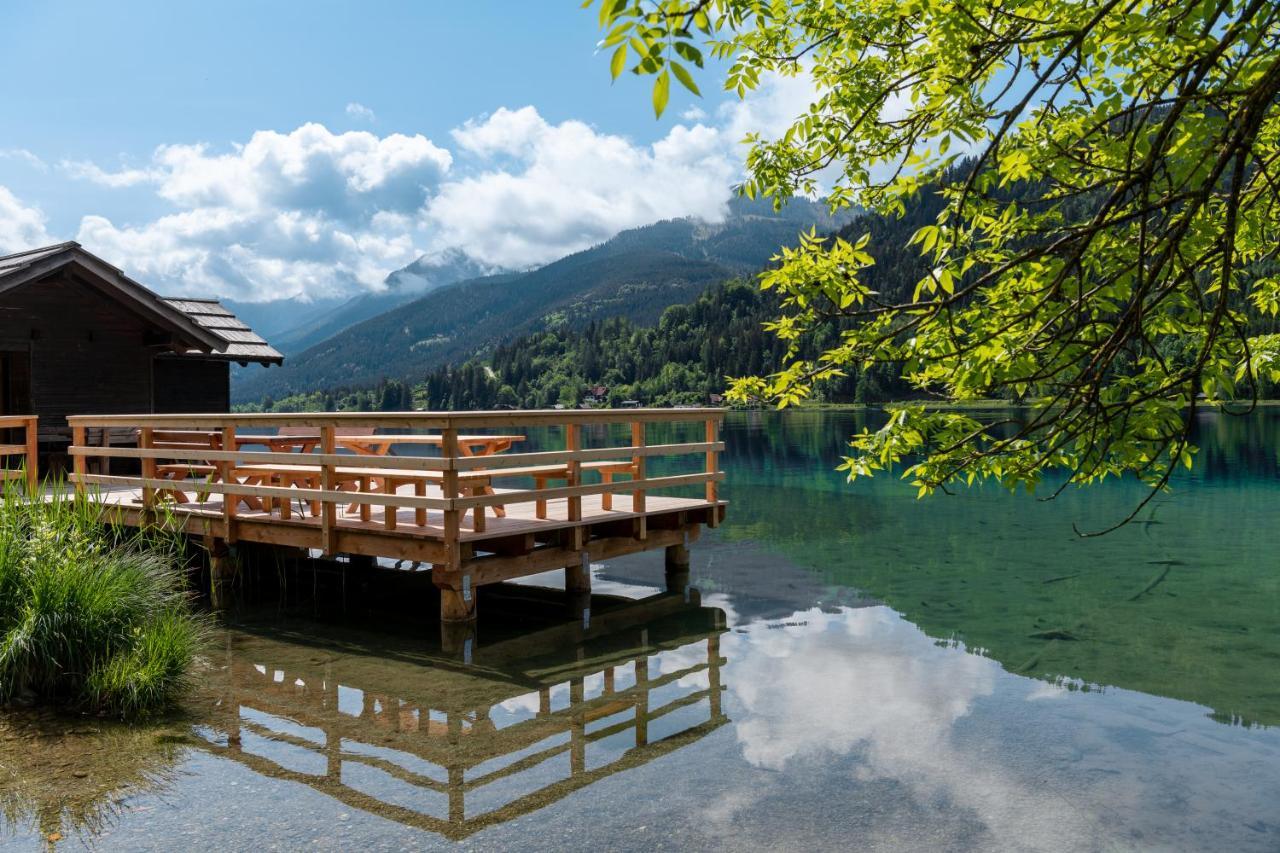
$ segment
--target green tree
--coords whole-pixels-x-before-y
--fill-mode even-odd
[[[1272,261],[1280,243],[1276,209],[1280,150],[1280,5],[1271,0],[770,0],[602,0],[598,10],[613,74],[654,75],[653,105],[662,114],[673,77],[692,91],[706,51],[724,72],[723,86],[743,97],[773,75],[809,75],[815,87],[812,103],[778,139],[751,138],[742,193],[782,202],[795,195],[825,193],[834,207],[854,205],[899,216],[924,192],[937,197],[938,213],[909,242],[929,263],[912,292],[894,297],[870,287],[868,270],[885,248],[868,239],[807,239],[761,278],[781,295],[781,312],[769,328],[789,345],[786,367],[770,376],[736,380],[731,393],[789,404],[811,395],[816,382],[877,364],[898,362],[912,387],[950,402],[1013,397],[1037,403],[1025,411],[989,418],[914,404],[895,408],[885,429],[856,436],[843,466],[853,478],[905,461],[921,493],[981,477],[1033,488],[1049,468],[1065,470],[1067,483],[1085,483],[1128,472],[1162,487],[1177,464],[1191,465],[1190,426],[1197,410],[1256,399],[1260,378],[1276,381],[1280,336],[1259,333],[1258,319],[1280,309],[1280,278]],[[805,347],[810,335],[833,316],[844,322],[839,340],[815,353]]]

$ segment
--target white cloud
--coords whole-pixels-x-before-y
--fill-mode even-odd
[[[143,184],[156,182],[163,176],[159,170],[128,168],[113,172],[109,172],[91,162],[64,160],[59,163],[59,168],[72,178],[87,180],[98,185],[110,188],[125,188]]]
[[[14,252],[50,244],[56,242],[46,230],[46,218],[40,209],[26,206],[4,186],[0,186],[0,254]]]
[[[451,165],[451,155],[420,135],[391,134],[382,138],[365,131],[336,134],[319,124],[306,124],[288,134],[262,130],[228,153],[213,153],[207,145],[168,145],[157,148],[147,169],[110,173],[86,164],[77,174],[107,186],[129,186],[146,180],[179,211],[141,225],[119,226],[106,217],[91,215],[82,219],[78,238],[84,245],[161,289],[179,293],[206,293],[242,299],[313,298],[379,288],[388,273],[422,254],[417,212]]]
[[[39,157],[29,150],[22,148],[9,148],[7,149],[0,149],[0,159],[4,159],[15,160],[23,163],[39,172],[47,172],[49,168],[47,164]]]
[[[501,109],[485,119],[468,123],[454,133],[455,140],[477,167],[477,174],[444,183],[427,204],[426,217],[436,245],[459,247],[483,262],[512,267],[544,263],[605,240],[621,230],[668,218],[691,216],[715,222],[723,217],[738,164],[719,130],[704,126],[677,126],[653,145],[638,145],[620,136],[605,134],[577,120],[550,125],[531,106],[517,110]]]
[[[348,116],[354,119],[372,123],[376,121],[376,116],[374,111],[370,108],[358,102],[350,102],[345,106],[345,111]]]
[[[459,159],[424,136],[356,131],[337,133],[312,122],[289,132],[263,130],[229,149],[202,144],[161,144],[144,165],[112,170],[87,162],[62,162],[64,174],[110,188],[151,187],[174,211],[149,221],[128,224],[97,213],[82,217],[78,240],[160,290],[254,300],[332,296],[381,287],[386,275],[425,254],[463,253],[483,268],[523,268],[544,263],[610,238],[620,230],[687,215],[715,223],[725,215],[732,185],[741,177],[745,132],[778,133],[807,105],[813,86],[803,78],[768,81],[745,101],[720,106],[711,119],[699,108],[654,143],[645,145],[576,120],[550,123],[533,107],[502,108],[457,127],[450,136]],[[351,103],[347,110],[354,117],[373,117],[362,104]]]

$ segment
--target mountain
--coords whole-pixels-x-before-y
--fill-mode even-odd
[[[383,377],[418,379],[440,365],[464,361],[521,335],[545,329],[580,328],[603,318],[622,317],[639,324],[653,324],[668,306],[691,301],[711,285],[760,270],[783,244],[794,244],[800,231],[813,227],[826,231],[838,224],[819,203],[798,202],[777,213],[764,204],[738,200],[723,223],[710,224],[688,219],[670,220],[623,232],[609,241],[528,272],[479,277],[441,288],[352,326],[290,357],[281,369],[238,373],[232,393],[238,403],[332,387],[374,383]]]
[[[376,292],[365,292],[353,297],[307,301],[288,299],[260,303],[228,302],[228,307],[288,356],[301,352],[357,323],[388,311],[426,294],[461,281],[490,273],[494,270],[471,259],[460,252],[452,251],[433,256],[424,256],[387,276],[384,289]]]

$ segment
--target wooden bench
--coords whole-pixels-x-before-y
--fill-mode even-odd
[[[189,451],[221,449],[221,433],[190,430],[138,430],[138,442],[140,447]],[[207,482],[216,482],[219,477],[219,467],[211,463],[189,462],[155,462],[153,471],[156,478],[178,482],[190,479],[203,479]],[[185,492],[176,486],[172,488],[158,490],[157,495],[171,495],[176,503],[184,504],[189,501]]]

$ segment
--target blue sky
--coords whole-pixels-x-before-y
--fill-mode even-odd
[[[378,286],[384,274],[417,256],[462,252],[491,267],[525,267],[591,244],[623,228],[679,214],[715,219],[741,169],[741,132],[775,127],[802,106],[804,92],[794,84],[771,86],[745,105],[719,94],[708,76],[701,101],[680,91],[662,121],[655,121],[649,107],[649,81],[626,76],[611,86],[605,57],[595,55],[595,15],[573,0],[350,3],[310,2],[122,3],[73,2],[9,4],[0,73],[0,250],[46,239],[76,239],[160,289],[246,298],[329,295]]]

